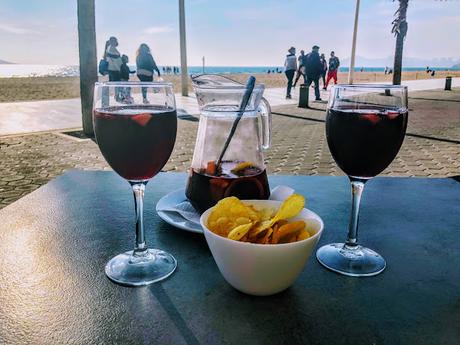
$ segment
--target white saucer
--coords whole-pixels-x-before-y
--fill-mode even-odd
[[[156,206],[156,210],[159,217],[169,224],[177,228],[191,232],[203,234],[203,229],[199,222],[194,222],[188,220],[178,213],[174,211],[164,211],[165,209],[172,208],[181,203],[187,200],[185,193],[185,188],[181,188],[166,195],[159,200]],[[287,186],[277,186],[271,190],[270,199],[281,201],[286,199],[290,195],[294,193],[294,189]]]
[[[170,193],[161,198],[158,202],[156,206],[156,210],[159,217],[169,224],[180,229],[191,232],[203,234],[203,229],[199,223],[192,222],[184,218],[176,212],[166,211],[160,211],[163,209],[174,206],[182,202],[187,200],[185,193],[185,188],[181,188]]]

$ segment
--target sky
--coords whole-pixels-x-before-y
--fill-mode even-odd
[[[187,53],[189,65],[200,65],[204,55],[206,64],[212,66],[281,66],[288,48],[292,46],[309,51],[314,44],[320,45],[322,51],[328,53],[333,49],[339,57],[346,58],[350,55],[354,15],[355,0],[186,0]],[[1,0],[0,13],[0,59],[25,64],[78,64],[77,0]],[[178,0],[96,0],[96,29],[99,58],[103,51],[104,43],[109,36],[117,36],[120,52],[126,54],[134,61],[135,52],[140,43],[149,43],[158,65],[179,65]],[[432,59],[441,57],[460,60],[460,46],[457,33],[460,27],[460,0],[409,0],[408,16],[409,29],[404,50],[405,57]],[[387,58],[393,55],[395,41],[391,31],[391,22],[398,3],[391,0],[361,0],[361,6],[357,44],[357,55],[369,59]]]

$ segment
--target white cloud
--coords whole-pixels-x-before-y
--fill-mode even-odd
[[[169,26],[155,26],[153,27],[149,27],[144,29],[143,32],[146,34],[151,34],[151,35],[155,34],[171,32],[174,30]]]
[[[12,25],[6,24],[2,23],[4,24],[0,24],[0,31],[3,31],[8,33],[17,34],[39,34],[39,32],[38,31]]]

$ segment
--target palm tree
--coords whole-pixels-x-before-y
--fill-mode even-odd
[[[403,52],[404,39],[407,33],[408,29],[408,24],[406,20],[406,16],[408,5],[408,0],[399,0],[399,7],[395,14],[395,18],[392,23],[393,26],[392,31],[396,37],[396,43],[394,59],[393,78],[393,85],[401,85],[402,62]]]

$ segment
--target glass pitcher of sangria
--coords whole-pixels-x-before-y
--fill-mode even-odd
[[[200,118],[193,158],[186,189],[186,196],[197,211],[201,213],[213,206],[221,199],[230,196],[235,196],[241,199],[269,199],[270,192],[264,160],[263,151],[269,148],[271,135],[271,113],[269,104],[263,97],[264,85],[255,85],[244,112],[239,112],[240,105],[246,90],[245,86],[228,78],[217,75],[199,75],[191,77],[200,111]],[[224,151],[224,147],[237,116],[241,116],[235,131]]]

